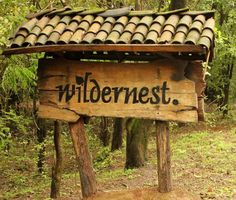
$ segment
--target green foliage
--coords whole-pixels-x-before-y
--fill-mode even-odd
[[[231,87],[230,90],[230,94],[231,100],[235,99],[236,95],[236,78],[234,70],[232,78],[228,70],[230,64],[236,65],[236,45],[235,47],[236,40],[236,29],[235,25],[236,15],[236,5],[234,0],[230,0],[226,2],[222,0],[218,0],[214,1],[210,0],[204,0],[198,2],[195,6],[196,10],[211,10],[215,8],[216,12],[215,16],[217,24],[215,31],[216,35],[215,42],[216,43],[214,53],[214,60],[210,65],[209,72],[210,76],[207,76],[207,87],[213,90],[216,98],[219,94],[221,98],[218,98],[219,100],[227,95],[224,90],[224,86],[229,83]]]
[[[11,35],[18,25],[24,21],[24,17],[31,11],[35,9],[33,7],[28,0],[13,0],[15,1],[9,0],[3,0],[5,1],[0,1],[0,47],[6,45],[9,37]]]
[[[12,136],[15,135],[13,136],[19,135],[19,133],[26,135],[29,133],[27,127],[29,127],[30,121],[31,120],[25,117],[26,116],[15,114],[17,113],[13,110],[8,111],[10,112],[3,111],[0,120],[0,150],[4,149],[6,146],[10,144],[12,140]]]
[[[116,161],[118,157],[120,157],[123,152],[119,150],[112,152],[111,152],[109,147],[102,147],[96,154],[96,156],[93,162],[94,162],[94,167],[99,170],[106,168],[108,168],[112,166]]]
[[[97,168],[102,168],[107,167],[111,164],[112,160],[112,157],[109,155],[111,155],[110,150],[108,147],[104,147],[106,148],[103,148],[99,151],[98,152],[96,157],[94,161],[94,166]]]
[[[182,178],[186,175],[190,173],[194,178],[196,182],[200,181],[205,183],[201,186],[197,186],[202,189],[202,199],[233,199],[235,192],[232,186],[235,185],[235,178],[236,172],[235,168],[236,158],[234,155],[235,149],[235,142],[236,136],[234,128],[228,130],[225,128],[221,127],[223,129],[216,131],[209,131],[211,130],[202,131],[190,132],[179,137],[177,141],[175,141],[171,144],[172,148],[172,158],[173,162],[179,164],[183,171],[179,170],[174,171],[174,177]],[[216,184],[219,180],[222,184]],[[185,183],[189,184],[189,180]],[[218,129],[220,126],[218,124]]]
[[[98,175],[98,178],[103,181],[113,181],[118,179],[122,177],[125,177],[130,180],[140,176],[137,172],[137,169],[126,169],[128,170],[121,169],[118,169],[114,170],[107,170],[103,172],[104,173]]]
[[[31,94],[33,89],[36,84],[36,72],[37,66],[35,60],[28,60],[28,63],[29,67],[26,67],[26,61],[24,57],[20,57],[18,56],[16,57],[12,57],[11,60],[10,60],[2,78],[2,82],[1,84],[4,91],[8,95],[12,93],[17,94],[21,93],[22,95],[22,91],[24,91],[28,93],[29,96],[30,92]]]

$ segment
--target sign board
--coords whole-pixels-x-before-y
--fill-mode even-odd
[[[85,62],[62,59],[41,59],[39,62],[38,74],[39,102],[39,117],[63,120],[72,122],[77,120],[80,115],[95,116],[126,117],[146,118],[167,121],[196,122],[198,118],[197,115],[197,95],[195,91],[195,83],[184,76],[184,70],[189,62],[166,59],[149,63],[123,63],[101,62]]]

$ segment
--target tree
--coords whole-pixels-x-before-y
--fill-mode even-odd
[[[146,154],[147,150],[148,140],[148,135],[152,122],[151,120],[137,119],[128,119],[126,125],[127,132],[126,153],[126,161],[125,168],[127,169],[132,168],[136,168],[140,167],[144,165],[147,158]]]
[[[121,118],[115,118],[114,121],[114,127],[112,136],[112,140],[111,151],[114,151],[120,149],[122,147],[123,125],[124,120]]]
[[[236,82],[234,72],[235,61],[236,55],[236,49],[235,45],[236,41],[236,30],[235,25],[236,15],[235,8],[236,6],[234,1],[232,0],[225,2],[221,0],[215,1],[206,0],[196,4],[196,9],[201,8],[207,10],[216,9],[216,40],[215,51],[214,49],[215,54],[213,62],[209,64],[207,80],[207,87],[206,94],[209,101],[217,103],[218,107],[222,112],[224,116],[228,114],[230,100],[234,100],[236,96],[235,90],[236,86]]]
[[[63,162],[62,157],[61,137],[60,135],[61,133],[61,128],[60,122],[56,121],[54,123],[54,138],[55,154],[55,160],[52,169],[52,174],[51,189],[51,193],[50,197],[52,198],[56,198],[60,197],[60,190],[62,171],[62,166]]]
[[[109,129],[109,118],[105,117],[101,117],[100,128],[100,134],[99,132],[98,136],[101,141],[103,145],[104,146],[108,146],[110,142],[110,137],[111,135]]]
[[[186,7],[187,2],[185,1],[187,0],[171,0],[170,6],[169,10],[173,10],[180,9]]]
[[[126,144],[126,162],[125,167],[126,169],[131,168],[136,168],[140,167],[144,165],[146,160],[146,153],[148,142],[147,137],[148,139],[148,133],[150,126],[151,122],[150,120],[138,119],[128,119],[126,122],[126,129],[127,133]],[[142,9],[143,5],[143,1],[141,0],[136,0],[135,3],[135,9],[137,10]]]

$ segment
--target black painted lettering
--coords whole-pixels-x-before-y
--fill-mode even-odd
[[[83,77],[79,76],[76,76],[76,79],[75,77],[77,85],[81,85],[85,82],[84,81]]]
[[[149,102],[150,98],[146,98],[148,96],[149,92],[149,88],[145,87],[142,87],[139,92],[139,101],[140,103],[145,104]],[[144,98],[145,97],[145,100]]]
[[[125,96],[125,100],[124,103],[127,104],[128,104],[131,96],[133,97],[133,99],[132,103],[135,104],[139,102],[137,98],[137,87],[134,87],[131,91],[130,88],[125,87],[124,90],[126,90]]]
[[[81,86],[84,82],[84,80],[82,76],[76,76],[75,79],[78,86],[77,88],[76,86],[76,88],[78,92],[77,100],[79,104],[81,101]]]
[[[158,94],[160,91],[160,87],[158,86],[154,87],[152,89],[152,94],[153,96],[150,101],[151,104],[159,104],[160,102],[160,98]]]
[[[102,101],[105,103],[109,103],[111,101],[112,97],[108,95],[112,94],[111,93],[111,88],[109,87],[104,87],[102,91]]]
[[[90,101],[93,103],[95,103],[99,101],[100,99],[100,87],[96,80],[95,79],[91,79],[90,82],[94,84],[94,87],[91,88],[90,93]],[[97,95],[96,97],[94,96]]]
[[[150,103],[153,104],[159,104],[160,102],[163,104],[168,104],[171,102],[171,98],[167,96],[167,92],[171,89],[167,85],[167,81],[164,81],[161,86],[158,85],[150,89],[147,87],[143,87],[139,88],[135,87],[131,88],[125,87],[115,87],[111,88],[108,86],[101,88],[98,81],[95,79],[89,79],[92,74],[91,72],[86,72],[84,76],[75,76],[75,80],[77,84],[75,85],[66,84],[65,86],[61,85],[57,86],[58,92],[58,98],[60,103],[65,97],[65,103],[71,100],[76,93],[78,103],[84,103],[88,102],[95,103],[99,102],[100,100],[105,103],[118,103],[119,99],[124,96],[124,100],[122,99],[126,105],[130,103],[135,104],[139,103],[144,104]],[[176,98],[172,100],[173,105],[177,105],[180,103]],[[87,89],[92,88],[89,90]],[[114,96],[113,94],[114,91]]]
[[[122,87],[118,88],[120,87],[113,87],[112,90],[114,90],[114,103],[117,103],[119,99],[119,96],[122,92],[124,88]]]
[[[81,87],[76,87],[76,88],[78,92],[77,100],[79,104],[81,101]]]
[[[175,99],[172,101],[173,105],[178,105],[179,103],[180,102],[176,99]]]
[[[93,73],[89,72],[87,72],[85,73],[84,86],[84,96],[83,94],[84,97],[83,102],[89,102],[89,99],[87,99],[87,91],[88,81],[88,77]]]
[[[64,87],[64,89],[62,85],[57,86],[56,88],[60,89],[59,90],[59,102],[61,102],[64,95],[64,94],[66,95],[65,100],[67,103],[75,94],[75,85],[72,85],[72,89],[70,94],[70,84],[68,84]]]
[[[166,91],[170,89],[167,87],[167,83],[165,80],[165,83],[164,81],[161,89],[162,91],[162,103],[165,104],[169,104],[171,100],[171,98],[168,98],[166,101]]]

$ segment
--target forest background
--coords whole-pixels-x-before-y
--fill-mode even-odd
[[[172,136],[173,174],[178,186],[185,187],[190,191],[200,195],[204,199],[236,199],[235,187],[236,183],[236,147],[235,121],[236,81],[236,73],[234,69],[236,57],[236,4],[234,0],[223,1],[219,0],[166,1],[162,0],[127,0],[121,1],[101,0],[0,0],[0,54],[8,43],[8,38],[25,19],[26,14],[50,7],[60,7],[68,5],[74,8],[78,7],[91,8],[101,7],[108,8],[116,8],[126,6],[132,6],[138,10],[147,10],[166,11],[173,8],[188,7],[192,10],[215,10],[216,28],[214,59],[212,63],[203,63],[208,69],[206,76],[207,85],[205,101],[207,114],[205,123],[187,125],[171,123]],[[37,91],[36,87],[37,75],[37,60],[43,57],[43,54],[34,54],[8,57],[0,55],[0,158],[0,198],[9,199],[23,199],[27,197],[34,199],[48,198],[50,193],[51,171],[54,161],[53,137],[55,132],[55,126],[52,121],[41,120],[37,118],[36,111]],[[90,147],[93,157],[93,162],[99,183],[109,190],[116,189],[151,186],[156,184],[155,171],[155,144],[154,140],[152,122],[146,122],[135,121],[131,124],[133,128],[126,130],[126,120],[105,118],[92,118],[86,126]],[[61,196],[72,197],[78,195],[79,181],[78,171],[74,160],[74,154],[66,124],[61,124],[60,128],[63,157]],[[135,146],[129,139],[132,135],[140,136],[136,145],[141,146],[137,151],[135,159],[127,153],[125,158],[126,143],[129,144],[130,152],[134,151]],[[201,180],[207,181],[203,186]],[[183,162],[185,158],[188,162]]]

